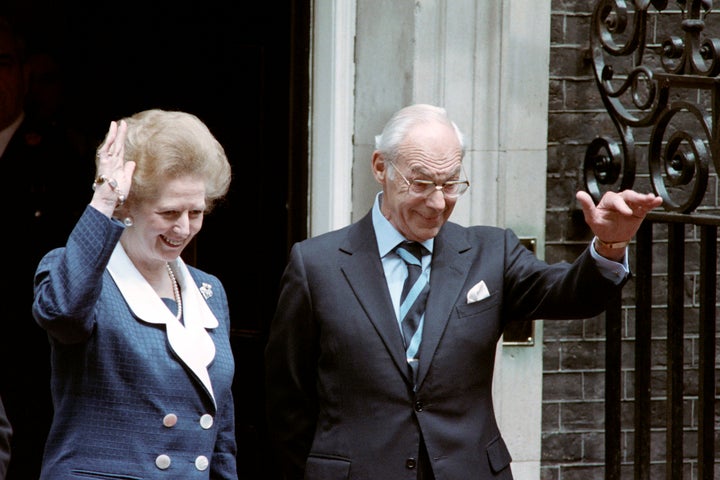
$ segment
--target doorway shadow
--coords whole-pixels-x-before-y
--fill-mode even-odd
[[[189,111],[204,121],[225,149],[234,170],[229,196],[206,217],[203,229],[184,255],[185,261],[218,276],[228,292],[232,325],[232,342],[236,357],[235,395],[239,478],[270,480],[279,477],[266,439],[263,408],[262,357],[267,328],[275,306],[280,278],[291,243],[306,237],[309,6],[310,0],[235,3],[220,0],[188,1],[157,1],[93,2],[86,4],[48,0],[9,0],[9,5],[24,22],[29,50],[49,55],[57,63],[56,80],[62,82],[62,99],[55,107],[58,121],[66,122],[86,146],[86,164],[76,166],[80,175],[94,174],[94,149],[102,140],[110,121],[150,108]],[[37,382],[45,395],[48,383]]]

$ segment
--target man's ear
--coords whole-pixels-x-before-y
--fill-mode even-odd
[[[384,184],[386,178],[388,165],[380,152],[376,150],[373,152],[371,166],[373,175],[378,183]]]

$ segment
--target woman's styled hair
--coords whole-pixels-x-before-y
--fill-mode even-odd
[[[205,184],[206,212],[209,212],[217,201],[227,194],[231,179],[231,167],[222,145],[218,142],[204,123],[196,116],[185,112],[150,109],[122,119],[127,123],[127,132],[125,142],[124,162],[131,161],[137,162],[127,202],[142,202],[155,196],[161,185],[171,179],[189,175],[203,179]]]

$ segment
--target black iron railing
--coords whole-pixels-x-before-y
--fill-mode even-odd
[[[617,136],[597,136],[587,148],[584,167],[585,187],[597,202],[605,191],[635,188],[640,181],[647,181],[654,192],[663,198],[662,211],[651,212],[636,238],[634,254],[634,305],[624,305],[620,297],[606,315],[606,480],[632,477],[641,480],[696,478],[702,480],[715,479],[715,394],[716,390],[717,232],[720,220],[716,191],[720,159],[720,40],[711,36],[712,0],[670,1],[655,0],[599,0],[592,15],[590,49],[596,83],[604,105],[616,129]],[[622,330],[622,309],[630,309],[635,317],[634,329]],[[664,356],[661,362],[652,352],[662,323]],[[631,365],[623,365],[623,349],[631,346],[634,359]],[[631,425],[623,424],[623,408],[632,403]],[[623,382],[623,372],[632,371],[633,384],[629,389]],[[666,257],[666,266],[659,267],[652,255]],[[652,378],[664,375],[664,386],[659,388]],[[658,410],[665,412],[660,422],[656,419]],[[653,448],[660,442],[665,448]]]

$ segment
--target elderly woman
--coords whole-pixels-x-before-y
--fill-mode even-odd
[[[151,109],[112,123],[96,157],[97,174],[92,199],[63,247],[50,251],[41,261],[36,272],[33,314],[38,324],[47,331],[52,347],[52,388],[54,416],[46,447],[40,480],[65,480],[81,478],[237,479],[232,384],[235,367],[229,340],[230,323],[226,292],[217,277],[185,264],[180,255],[201,228],[204,216],[228,191],[232,171],[223,149],[205,125],[195,115]]]

